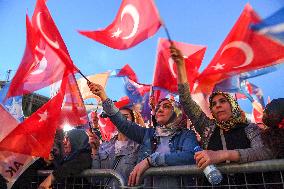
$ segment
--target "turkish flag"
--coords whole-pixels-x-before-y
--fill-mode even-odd
[[[101,43],[112,48],[121,50],[130,48],[131,47],[154,35],[161,25],[158,11],[155,6],[154,2],[151,0],[123,0],[115,19],[109,26],[102,30],[92,31],[78,31],[83,35]]]
[[[110,140],[113,136],[117,134],[117,130],[115,125],[112,123],[108,117],[106,118],[101,117],[100,114],[97,114],[97,115],[99,119],[98,121],[99,129],[101,133],[102,139],[105,141],[110,141]]]
[[[121,68],[119,72],[118,72],[116,76],[126,76],[130,79],[135,82],[139,82],[138,81],[136,74],[132,68],[127,64],[122,68]]]
[[[242,13],[236,23],[207,67],[198,77],[198,84],[197,91],[202,91],[210,94],[215,84],[227,78],[241,73],[250,71],[281,63],[284,59],[284,46],[281,45],[273,41],[265,36],[258,33],[250,29],[250,25],[259,22],[260,20],[258,16],[249,4],[247,4],[244,9]]]
[[[60,51],[54,51],[54,48],[49,45],[44,39],[36,30],[29,20],[28,16],[26,16],[27,39],[25,52],[20,65],[13,79],[12,80],[11,85],[7,94],[6,99],[12,96],[17,96],[30,93],[50,85],[62,79],[64,73],[67,68],[70,72],[74,72],[73,67],[67,66],[71,64],[64,62],[61,57],[56,53]]]
[[[81,126],[85,124],[87,124],[87,114],[85,106],[78,87],[77,82],[74,75],[70,72],[67,77],[63,79],[67,79],[66,84],[66,88],[61,90],[65,91],[64,95],[64,99],[62,105],[60,116],[57,118],[60,119],[60,126],[64,126],[64,124],[67,124],[71,126]],[[64,84],[63,87],[65,86]]]
[[[58,93],[57,95],[50,100],[44,105],[29,117],[21,123],[4,138],[0,143],[0,151],[8,151],[35,156],[44,157],[48,157],[52,146],[56,129],[58,125],[58,121],[59,119],[58,115],[60,115],[61,108],[63,97],[62,93]]]
[[[60,58],[66,65],[68,69],[74,73],[78,70],[73,63],[70,57],[69,53],[65,44],[58,29],[57,28],[45,3],[45,0],[37,0],[37,1],[34,12],[32,18],[32,23],[38,36],[39,35],[41,39],[47,43],[56,53]]]
[[[158,44],[157,60],[154,73],[153,87],[160,87],[165,89],[172,93],[177,93],[177,75],[176,66],[171,56],[169,46],[170,48],[170,42],[166,39],[160,38]],[[198,70],[201,64],[206,48],[205,46],[195,45],[178,42],[173,42],[176,47],[181,50],[185,59],[187,76],[191,89],[193,88],[195,79],[198,75]]]

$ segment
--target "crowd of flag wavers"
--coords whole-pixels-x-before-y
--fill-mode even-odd
[[[38,0],[31,20],[26,16],[27,39],[25,52],[22,61],[11,82],[5,85],[0,92],[0,132],[0,168],[1,172],[0,188],[35,188],[46,189],[51,187],[56,183],[72,183],[65,178],[77,180],[74,176],[87,169],[112,169],[119,173],[130,187],[140,185],[145,171],[152,167],[195,165],[206,174],[197,178],[193,176],[172,176],[164,177],[154,176],[143,180],[143,187],[166,188],[177,188],[185,186],[207,186],[216,185],[227,186],[232,183],[237,186],[263,183],[261,173],[221,175],[213,165],[250,162],[284,158],[284,98],[274,99],[265,106],[258,88],[247,82],[246,79],[270,72],[284,60],[283,32],[284,8],[270,18],[261,20],[248,3],[235,25],[208,66],[201,74],[198,71],[206,49],[204,46],[194,45],[173,41],[152,0],[123,0],[116,18],[112,24],[105,29],[94,31],[80,31],[81,34],[109,47],[122,50],[130,48],[152,36],[163,26],[167,35],[167,39],[159,39],[157,58],[152,85],[139,84],[135,74],[128,64],[115,75],[125,77],[127,97],[117,102],[109,98],[105,88],[106,81],[110,73],[102,73],[99,80],[85,76],[73,62],[65,44],[53,20],[44,0]],[[21,113],[22,96],[51,85],[54,89],[51,97],[46,103],[24,119]],[[232,81],[236,76],[241,85],[236,89],[250,99],[256,111],[254,121],[248,120],[245,113],[238,104],[237,98],[226,92],[236,87]],[[91,96],[95,97],[101,103],[102,112],[92,111],[91,122],[86,118],[87,114],[83,100]],[[95,185],[100,183],[109,188],[119,188],[118,180],[110,178],[94,178],[90,184]],[[52,173],[32,187],[32,175],[43,169],[52,169]],[[143,110],[129,102],[138,99],[143,105]],[[178,94],[179,99],[165,96],[162,92],[167,90],[167,94]],[[70,130],[64,132],[62,126],[66,123],[74,127]],[[83,77],[81,81],[76,81],[75,73],[80,73]],[[209,96],[208,102],[204,101],[204,94]],[[272,183],[275,177],[272,172],[270,178]],[[259,101],[253,98],[251,94],[255,94]]]
[[[243,163],[262,160],[284,158],[284,98],[273,99],[264,109],[262,123],[250,123],[235,98],[228,93],[217,91],[210,94],[209,103],[211,117],[207,116],[196,102],[192,99],[186,74],[184,58],[181,53],[175,46],[170,46],[171,56],[177,64],[177,75],[179,102],[171,98],[163,98],[156,103],[152,97],[150,101],[152,116],[151,124],[146,125],[139,111],[128,105],[121,105],[108,97],[104,87],[96,83],[88,82],[89,90],[101,100],[104,113],[102,117],[108,117],[118,130],[109,140],[103,140],[99,130],[99,116],[94,112],[92,129],[76,128],[66,131],[60,141],[56,141],[48,158],[37,160],[18,180],[13,187],[20,188],[29,183],[29,170],[48,169],[53,169],[52,173],[40,183],[39,188],[49,188],[53,183],[62,181],[66,177],[74,176],[86,169],[113,169],[123,176],[129,186],[139,185],[141,177],[146,170],[152,167],[157,167],[196,164],[197,168],[204,169],[210,164]],[[194,177],[186,176],[181,182],[179,177],[155,177],[155,182],[145,179],[144,186],[164,188],[165,187],[176,188],[182,186],[193,186],[197,183]],[[244,184],[244,174],[236,174],[234,175],[223,175],[222,181],[217,184],[225,185],[232,181],[238,185]],[[107,187],[118,188],[120,184],[114,179],[98,179],[94,182],[103,182]],[[246,174],[246,182],[262,183],[260,173]],[[197,181],[199,186],[211,186],[205,176]],[[193,149],[201,145],[204,150],[197,152]],[[62,149],[59,144],[63,145]]]

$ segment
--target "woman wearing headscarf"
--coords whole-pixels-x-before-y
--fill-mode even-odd
[[[82,172],[83,170],[91,168],[92,161],[91,156],[89,141],[88,135],[87,135],[85,130],[83,129],[72,129],[66,133],[63,143],[64,147],[64,159],[60,166],[55,170],[40,184],[39,188],[41,189],[45,189],[50,188],[50,187],[54,182],[58,182],[61,181],[67,177],[72,177]]]
[[[155,111],[155,115],[158,125],[154,128],[144,128],[139,126],[133,122],[127,121],[115,106],[113,102],[108,98],[104,90],[100,85],[93,83],[89,83],[90,90],[96,95],[100,97],[103,103],[103,108],[110,118],[113,123],[115,124],[119,131],[129,138],[135,141],[141,145],[138,154],[138,163],[130,174],[128,185],[131,186],[137,185],[143,173],[150,167],[181,165],[194,164],[194,147],[198,145],[196,140],[195,133],[187,129],[186,128],[187,119],[180,105],[175,100],[165,99],[161,100],[157,105]],[[160,180],[156,176],[154,182],[159,187],[167,186],[177,188],[180,183],[172,177],[166,179]],[[182,181],[189,182],[189,178]]]
[[[271,151],[263,145],[263,142],[261,138],[261,131],[257,125],[252,123],[248,123],[244,113],[240,108],[237,102],[233,97],[226,93],[218,91],[211,94],[209,101],[211,114],[212,112],[213,119],[209,119],[196,102],[192,98],[189,89],[184,60],[180,51],[172,45],[170,48],[172,57],[177,64],[178,82],[178,88],[180,97],[180,101],[188,117],[191,121],[198,133],[201,135],[202,145],[205,150],[196,153],[195,157],[198,168],[204,169],[208,164],[216,164],[226,162],[236,162],[241,163],[260,160],[271,159]]]
[[[273,154],[273,158],[277,159],[284,158],[284,98],[279,98],[273,100],[268,104],[266,106],[263,113],[263,119],[262,117],[263,122],[267,127],[267,129],[262,133],[262,137],[265,143],[265,145],[272,150]]]
[[[134,167],[137,163],[139,144],[129,139],[119,131],[110,141],[104,141],[101,145],[99,142],[99,138],[93,133],[88,132],[89,137],[89,141],[92,148],[93,159],[92,168],[99,169],[112,169],[118,172],[124,179],[127,183],[130,173]],[[118,109],[122,115],[129,121],[133,121],[141,126],[144,125],[142,117],[139,112],[137,112],[128,107],[122,107]],[[119,188],[119,185],[116,179],[107,178],[100,182],[108,188]],[[93,119],[94,125],[98,125],[98,119],[96,114]],[[95,178],[96,182],[101,181],[96,179]]]

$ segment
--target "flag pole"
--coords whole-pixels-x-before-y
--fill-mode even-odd
[[[173,45],[173,43],[168,30],[166,26],[164,21],[160,15],[158,11],[157,11],[161,24],[165,30],[166,34],[167,37],[171,45]]]
[[[170,36],[169,32],[164,22],[162,20],[162,24],[164,28],[168,39],[171,44],[172,46],[173,44],[173,43]]]
[[[89,84],[90,82],[91,84],[91,81],[77,68],[78,73],[82,76],[84,77],[82,78],[85,78]]]

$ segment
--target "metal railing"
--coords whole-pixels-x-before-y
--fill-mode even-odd
[[[284,159],[277,160],[273,160],[259,161],[241,164],[231,163],[229,164],[217,165],[217,167],[221,172],[229,177],[233,174],[240,173],[244,174],[245,180],[244,184],[236,184],[228,182],[224,185],[215,186],[217,188],[223,187],[232,188],[236,188],[241,187],[246,188],[250,188],[254,186],[256,188],[274,188],[277,184],[277,188],[284,188],[283,175],[281,171],[284,171]],[[196,165],[188,165],[184,166],[179,166],[157,167],[148,169],[142,176],[140,181],[140,185],[143,186],[143,182],[145,178],[149,177],[153,177],[154,180],[158,175],[159,177],[164,176],[190,176],[197,177],[203,176],[203,171],[197,168]],[[248,183],[246,177],[246,173],[259,173],[259,176],[262,177],[260,183]],[[214,186],[208,185],[200,186],[196,178],[194,186],[188,186],[180,185],[180,187],[191,188],[214,188]],[[270,181],[265,178],[267,172],[273,172],[273,176],[278,177],[274,179],[278,181]],[[182,177],[180,182],[182,184]]]
[[[199,183],[198,178],[203,177],[203,172],[194,165],[179,166],[157,167],[150,168],[145,172],[141,178],[139,186],[133,187],[127,187],[126,185],[127,183],[121,175],[115,171],[111,169],[89,169],[82,172],[78,177],[89,178],[87,183],[68,183],[67,179],[64,183],[57,183],[53,186],[58,189],[65,188],[69,188],[65,186],[67,183],[72,185],[74,189],[77,188],[105,188],[104,183],[99,184],[95,184],[94,180],[90,179],[99,177],[106,178],[106,177],[116,179],[119,184],[119,188],[159,188],[159,186],[149,185],[145,185],[145,181],[150,178],[152,179],[152,183],[155,183],[155,179],[160,179],[164,177],[171,178],[176,177],[180,179],[180,183],[183,183],[184,178],[192,177],[194,181],[194,184],[186,185],[180,184],[179,187],[186,188],[254,188],[284,188],[284,180],[283,176],[282,171],[284,171],[284,159],[277,160],[272,160],[252,162],[243,164],[226,164],[217,166],[220,171],[228,178],[225,177],[223,179],[228,179],[228,182],[223,185],[214,186],[210,185],[203,185]],[[238,184],[230,182],[229,176],[237,174],[244,175],[244,183]],[[245,175],[255,174],[253,173],[257,173],[261,182],[255,183],[250,183],[248,177]],[[46,176],[52,172],[48,171],[39,171],[39,176]]]
[[[111,178],[116,179],[121,189],[122,188],[127,188],[126,183],[124,179],[119,173],[112,169],[86,169],[88,170],[84,170],[83,172],[76,176],[77,180],[77,182],[70,185],[74,186],[73,188],[104,188],[106,187],[103,181],[98,182],[100,183],[96,183],[96,181],[92,179],[92,177]],[[65,183],[55,183],[53,187],[54,188],[60,189],[63,188],[69,188],[65,186],[71,183],[66,183],[68,182],[68,178],[66,178],[64,182]],[[40,177],[46,176],[45,177],[52,173],[52,170],[41,170],[37,172]],[[82,179],[82,180],[78,182],[78,178],[79,180],[81,178],[90,178],[86,180],[88,181]]]

